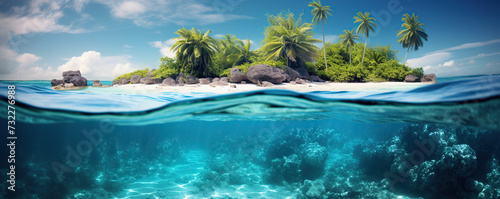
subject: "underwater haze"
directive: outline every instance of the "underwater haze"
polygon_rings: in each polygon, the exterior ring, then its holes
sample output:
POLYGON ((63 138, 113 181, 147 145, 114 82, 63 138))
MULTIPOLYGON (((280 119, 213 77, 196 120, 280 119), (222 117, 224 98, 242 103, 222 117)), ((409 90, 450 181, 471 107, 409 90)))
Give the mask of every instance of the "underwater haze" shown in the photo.
MULTIPOLYGON (((447 81, 407 91, 379 92, 321 92, 301 93, 285 90, 265 90, 231 94, 197 93, 175 93, 125 94, 117 92, 53 91, 49 87, 27 82, 0 82, 0 93, 3 116, 8 115, 8 85, 15 84, 15 129, 17 137, 15 141, 16 191, 0 190, 0 198, 48 198, 52 199, 123 198, 149 199, 164 198, 483 198, 500 198, 500 76, 481 76, 447 81)), ((5 146, 1 148, 2 157, 7 157, 10 151, 5 146)), ((1 117, 0 122, 7 123, 7 117, 1 117)), ((2 187, 11 186, 4 179, 2 187)))

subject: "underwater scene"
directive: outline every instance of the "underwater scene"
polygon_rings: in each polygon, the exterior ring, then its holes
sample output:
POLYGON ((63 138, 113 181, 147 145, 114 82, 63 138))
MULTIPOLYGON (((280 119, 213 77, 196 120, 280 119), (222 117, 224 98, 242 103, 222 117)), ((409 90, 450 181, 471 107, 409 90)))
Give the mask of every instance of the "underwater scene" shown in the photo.
MULTIPOLYGON (((406 91, 376 92, 313 92, 305 93, 273 89, 229 94, 199 93, 146 93, 128 94, 96 91, 103 88, 92 88, 96 92, 76 91, 59 92, 35 83, 1 82, 0 87, 2 114, 6 116, 15 109, 15 139, 7 139, 1 153, 3 158, 15 159, 15 184, 4 180, 1 186, 15 188, 15 193, 4 188, 0 192, 0 198, 68 198, 72 199, 115 198, 155 199, 160 198, 478 198, 500 198, 500 76, 482 76, 438 83, 406 91), (15 104, 10 104, 9 91, 15 86, 15 104)), ((3 165, 1 173, 7 174, 12 171, 3 165)), ((1 116, 1 124, 12 120, 1 116)))

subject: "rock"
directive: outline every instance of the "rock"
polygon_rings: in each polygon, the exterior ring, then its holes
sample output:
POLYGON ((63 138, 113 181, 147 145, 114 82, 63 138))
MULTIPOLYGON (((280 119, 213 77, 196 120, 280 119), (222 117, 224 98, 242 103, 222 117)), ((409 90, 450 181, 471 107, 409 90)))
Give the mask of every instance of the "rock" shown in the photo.
POLYGON ((146 80, 146 78, 140 78, 140 82, 141 84, 145 84, 146 80))
POLYGON ((71 83, 65 83, 64 86, 64 88, 70 88, 75 86, 71 83))
POLYGON ((422 82, 435 83, 436 83, 436 77, 434 73, 430 74, 424 74, 424 76, 422 78, 422 82))
POLYGON ((246 75, 245 74, 241 69, 235 67, 230 70, 230 77, 229 81, 233 83, 242 82, 240 81, 248 80, 246 75))
POLYGON ((152 73, 157 69, 154 69, 150 71, 146 74, 146 77, 150 77, 154 74, 152 73))
POLYGON ((277 83, 277 84, 281 83, 286 80, 287 76, 283 70, 282 69, 266 65, 260 64, 259 65, 251 66, 249 68, 246 75, 248 79, 254 83, 258 83, 260 81, 266 81, 272 83, 277 83))
POLYGON ((184 83, 189 84, 195 84, 199 83, 199 82, 198 78, 195 77, 190 74, 186 77, 186 82, 184 83))
POLYGON ((184 72, 183 74, 182 72, 178 74, 175 80, 176 80, 177 84, 179 81, 179 80, 183 80, 184 78, 184 72))
POLYGON ((226 77, 222 77, 224 78, 214 78, 211 84, 209 85, 213 87, 218 86, 225 86, 229 85, 228 80, 228 78, 226 77))
POLYGON ((64 84, 64 81, 62 80, 53 79, 51 82, 51 86, 54 87, 55 86, 64 84))
POLYGON ((325 189, 325 187, 322 180, 317 180, 313 181, 307 180, 304 181, 304 185, 302 188, 303 194, 309 198, 320 198, 324 195, 325 189))
POLYGON ((103 86, 101 82, 99 81, 101 80, 94 80, 93 83, 93 87, 102 87, 103 86))
POLYGON ((300 74, 295 70, 290 67, 287 66, 285 72, 287 76, 287 77, 286 81, 289 82, 294 80, 300 77, 300 74))
POLYGON ((81 74, 79 70, 75 71, 64 71, 62 75, 64 79, 64 77, 73 77, 80 76, 81 78, 81 74))
POLYGON ((414 75, 410 74, 406 76, 404 82, 420 82, 420 78, 414 75))
POLYGON ((274 86, 274 84, 270 82, 266 81, 264 81, 260 83, 260 86, 258 83, 259 86, 264 87, 270 87, 274 86))
POLYGON ((139 75, 134 75, 130 78, 130 82, 133 84, 137 84, 141 82, 140 81, 142 77, 139 75))
POLYGON ((143 79, 145 79, 144 85, 145 84, 154 84, 155 83, 152 77, 147 77, 143 79))
POLYGON ((326 82, 318 76, 314 75, 310 75, 312 76, 309 76, 309 80, 315 82, 326 82))
POLYGON ((290 81, 291 86, 292 85, 296 85, 297 84, 296 81, 290 81))
POLYGON ((242 84, 246 84, 248 82, 244 81, 239 82, 242 84))
POLYGON ((156 84, 162 84, 162 81, 164 81, 160 78, 153 78, 153 82, 156 84))
POLYGON ((308 72, 305 68, 301 67, 297 69, 296 69, 299 74, 300 74, 300 78, 303 79, 309 79, 309 75, 310 76, 308 72))
POLYGON ((202 78, 198 79, 199 83, 202 84, 210 84, 210 82, 211 82, 209 78, 202 78))
POLYGON ((458 145, 454 145, 451 147, 445 147, 444 153, 439 161, 437 161, 436 166, 438 168, 446 171, 454 176, 462 177, 467 177, 471 175, 476 171, 477 165, 477 159, 475 151, 471 147, 466 144, 462 144, 458 145))
POLYGON ((63 79, 64 83, 71 83, 75 86, 79 86, 77 87, 83 86, 87 86, 87 79, 81 76, 81 74, 79 70, 75 71, 64 71, 63 74, 63 79))
POLYGON ((231 88, 237 88, 237 86, 233 84, 234 85, 230 85, 231 88))
POLYGON ((178 79, 177 84, 179 86, 184 86, 185 84, 183 80, 182 79, 178 79))
POLYGON ((296 81, 295 79, 296 84, 306 84, 306 81, 302 79, 297 78, 296 81))
POLYGON ((167 78, 162 81, 162 85, 167 86, 176 86, 176 84, 175 80, 170 77, 167 78))
POLYGON ((121 82, 121 84, 128 84, 130 81, 129 80, 125 78, 126 79, 122 79, 121 82))

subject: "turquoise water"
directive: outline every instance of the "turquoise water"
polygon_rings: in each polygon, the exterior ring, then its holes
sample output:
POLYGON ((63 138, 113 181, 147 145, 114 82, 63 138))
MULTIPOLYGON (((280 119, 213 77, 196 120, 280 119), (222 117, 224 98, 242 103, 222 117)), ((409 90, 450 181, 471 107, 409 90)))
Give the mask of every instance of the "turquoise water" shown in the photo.
MULTIPOLYGON (((8 85, 15 84, 15 167, 15 192, 2 188, 0 195, 4 198, 500 198, 500 182, 500 80, 499 76, 462 77, 407 91, 379 92, 322 92, 300 93, 283 90, 267 90, 223 95, 211 93, 155 93, 134 95, 117 92, 53 91, 46 82, 0 82, 0 93, 3 116, 0 121, 6 125, 8 118, 8 85)), ((6 158, 12 151, 3 146, 0 153, 6 158)), ((9 169, 2 164, 2 173, 8 173, 9 169)), ((8 187, 10 182, 4 181, 1 187, 8 187)))

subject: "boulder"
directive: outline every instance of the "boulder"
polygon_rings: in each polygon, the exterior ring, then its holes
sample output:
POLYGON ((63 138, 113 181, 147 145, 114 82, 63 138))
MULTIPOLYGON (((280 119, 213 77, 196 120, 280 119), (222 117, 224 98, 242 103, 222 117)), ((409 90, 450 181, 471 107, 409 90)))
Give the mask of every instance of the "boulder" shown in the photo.
MULTIPOLYGON (((75 86, 79 87, 86 86, 87 86, 87 79, 83 77, 79 76, 74 76, 71 78, 69 78, 68 82, 65 81, 65 83, 71 83, 75 86)), ((65 79, 67 78, 69 77, 65 77, 65 79)))
POLYGON ((406 76, 404 82, 420 82, 420 78, 414 75, 410 74, 406 76))
POLYGON ((75 71, 64 71, 62 75, 63 75, 63 79, 65 77, 74 77, 78 76, 81 77, 81 74, 79 70, 75 71))
POLYGON ((152 77, 147 77, 143 79, 145 79, 144 85, 145 84, 154 84, 155 83, 152 77))
POLYGON ((235 67, 230 70, 230 77, 229 81, 233 83, 237 83, 243 81, 248 80, 247 77, 243 71, 243 70, 240 69, 235 67))
POLYGON ((101 80, 93 80, 93 87, 102 87, 103 86, 101 82, 99 81, 101 80))
POLYGON ((198 79, 199 81, 199 83, 204 84, 210 84, 210 82, 211 82, 209 78, 202 78, 198 79))
POLYGON ((181 79, 183 82, 184 78, 184 72, 183 74, 182 72, 178 74, 175 80, 177 81, 175 82, 179 82, 181 79))
POLYGON ((295 70, 300 74, 300 78, 303 79, 309 79, 309 75, 310 76, 308 72, 305 68, 301 67, 295 70))
POLYGON ((175 80, 170 77, 167 78, 162 81, 162 85, 169 86, 176 86, 176 84, 175 80))
POLYGON ((297 84, 306 84, 306 81, 302 79, 298 78, 295 80, 296 85, 297 84))
POLYGON ((141 82, 140 81, 142 77, 139 75, 134 75, 130 78, 130 82, 133 84, 137 84, 141 82))
POLYGON ((146 80, 146 78, 140 78, 140 82, 141 84, 145 84, 146 80))
POLYGON ((64 86, 64 88, 70 88, 75 86, 71 83, 65 83, 64 86))
POLYGON ((62 80, 53 79, 51 82, 51 86, 54 87, 55 86, 64 84, 64 81, 62 80))
POLYGON ((186 82, 184 83, 189 84, 195 84, 199 83, 199 80, 195 77, 190 74, 186 77, 186 82))
POLYGON ((63 79, 64 83, 71 83, 75 86, 87 86, 87 79, 81 76, 81 74, 79 70, 75 71, 64 71, 62 75, 63 75, 63 79))
POLYGON ((270 82, 266 81, 262 81, 264 82, 258 82, 257 85, 261 87, 270 87, 274 86, 274 84, 270 82))
POLYGON ((214 78, 212 82, 211 84, 210 82, 210 86, 214 87, 217 86, 225 86, 229 85, 228 80, 228 78, 226 77, 222 77, 224 78, 214 78))
POLYGON ((120 84, 120 80, 113 80, 112 83, 112 85, 115 85, 120 84))
POLYGON ((121 82, 121 84, 128 84, 130 81, 129 80, 125 78, 126 79, 122 79, 121 82))
POLYGON ((180 86, 184 86, 185 84, 182 78, 179 78, 177 82, 177 85, 180 86))
POLYGON ((436 77, 434 73, 430 74, 424 74, 424 76, 422 78, 422 82, 432 83, 436 83, 436 77))
POLYGON ((160 78, 153 78, 153 82, 156 84, 162 84, 162 81, 164 81, 160 78))
POLYGON ((318 76, 314 75, 310 75, 309 78, 310 81, 315 82, 326 82, 318 76))
POLYGON ((287 66, 285 72, 287 76, 286 81, 289 82, 294 80, 300 77, 300 74, 295 70, 290 67, 287 66))
POLYGON ((260 64, 259 65, 251 66, 249 68, 246 75, 248 79, 254 83, 258 83, 260 81, 267 81, 271 83, 281 83, 287 79, 287 77, 286 73, 282 69, 266 65, 260 64))
POLYGON ((239 82, 242 84, 246 84, 248 82, 244 81, 239 82))

